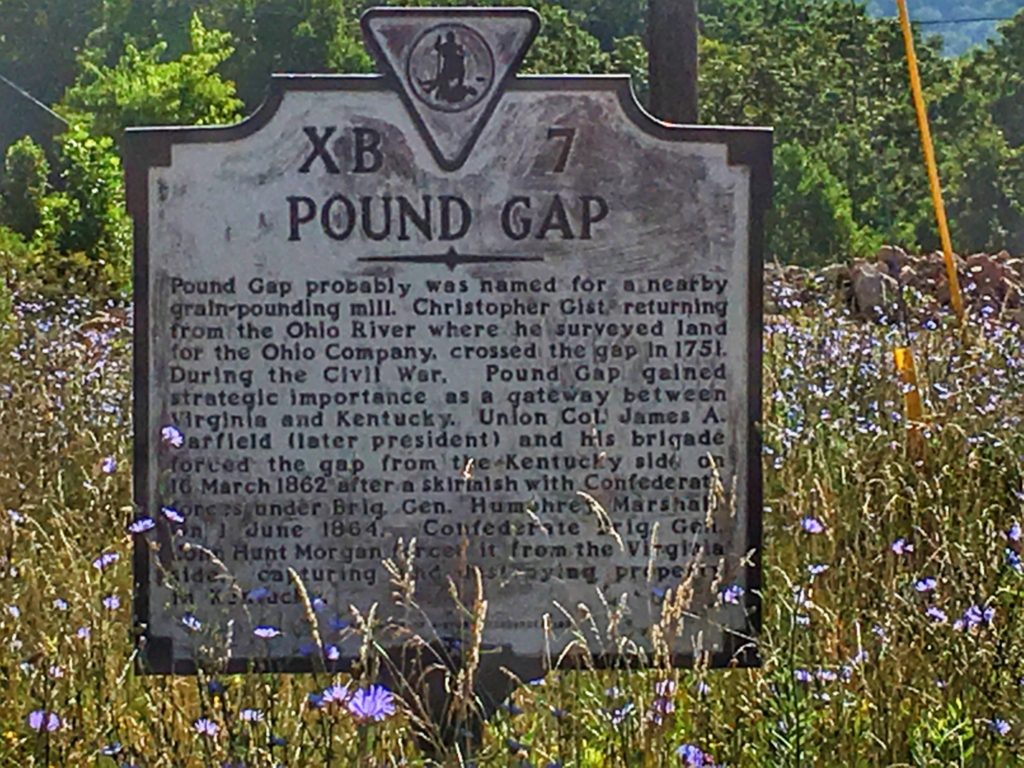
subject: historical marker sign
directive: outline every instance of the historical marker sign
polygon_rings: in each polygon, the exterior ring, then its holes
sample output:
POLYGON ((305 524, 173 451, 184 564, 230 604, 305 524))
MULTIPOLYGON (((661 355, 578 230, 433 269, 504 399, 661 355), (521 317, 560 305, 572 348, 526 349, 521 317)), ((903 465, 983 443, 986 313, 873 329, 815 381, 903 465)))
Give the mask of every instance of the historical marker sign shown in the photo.
POLYGON ((712 652, 715 664, 752 663, 758 616, 760 521, 759 444, 762 220, 770 191, 769 131, 666 126, 637 107, 625 77, 520 77, 514 74, 538 27, 536 14, 522 10, 382 10, 369 13, 363 26, 386 75, 379 77, 280 76, 260 112, 234 128, 141 129, 129 133, 129 196, 136 227, 136 403, 137 611, 147 668, 159 672, 191 672, 198 654, 227 655, 236 671, 269 657, 282 669, 310 669, 311 634, 288 569, 300 576, 316 605, 331 664, 346 666, 358 645, 336 633, 354 605, 426 635, 457 637, 466 629, 448 591, 480 567, 489 605, 484 641, 526 666, 567 646, 589 610, 602 626, 610 604, 620 616, 618 634, 643 646, 668 594, 685 582, 694 592, 673 653, 712 652), (414 541, 418 613, 395 605, 384 560, 414 541), (723 601, 719 592, 730 584, 744 588, 742 597, 723 601))

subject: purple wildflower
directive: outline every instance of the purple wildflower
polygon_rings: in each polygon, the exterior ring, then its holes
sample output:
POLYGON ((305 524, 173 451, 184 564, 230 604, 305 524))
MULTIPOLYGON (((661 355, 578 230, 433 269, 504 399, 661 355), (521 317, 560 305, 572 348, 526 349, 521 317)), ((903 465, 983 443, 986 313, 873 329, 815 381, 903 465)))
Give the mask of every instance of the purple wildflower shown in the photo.
POLYGON ((101 571, 114 564, 119 560, 119 554, 115 552, 105 552, 92 561, 92 566, 101 571))
POLYGON ((55 713, 42 710, 35 710, 28 715, 27 722, 30 729, 39 732, 53 732, 60 728, 61 722, 59 716, 55 713))
POLYGON ((212 738, 216 736, 219 730, 219 726, 212 720, 206 717, 197 719, 194 723, 193 727, 196 733, 202 735, 212 738))
POLYGON ((817 564, 813 564, 807 567, 808 575, 815 576, 819 575, 829 570, 830 565, 819 563, 817 564))
POLYGON ((165 518, 174 523, 179 524, 185 523, 185 519, 174 507, 161 507, 161 511, 165 518))
POLYGON ((610 718, 612 725, 617 726, 623 723, 631 715, 635 708, 634 702, 628 701, 620 707, 610 711, 610 718))
POLYGON ((107 456, 101 461, 100 468, 103 473, 109 475, 113 474, 117 468, 117 462, 114 456, 107 456))
POLYGON ((930 592, 935 590, 937 586, 937 580, 932 577, 926 577, 915 582, 914 587, 917 592, 922 593, 930 592))
POLYGON ((934 623, 943 624, 948 621, 948 617, 946 613, 936 606, 931 606, 926 609, 926 614, 934 623))
POLYGON ((990 624, 994 618, 995 614, 995 609, 991 607, 984 608, 978 605, 971 605, 965 612, 961 618, 954 622, 953 627, 954 631, 963 631, 973 629, 983 625, 990 624))
POLYGON ((341 705, 345 703, 350 697, 350 692, 347 686, 339 685, 335 684, 325 689, 320 696, 321 701, 324 706, 332 704, 341 705))
POLYGON ((195 617, 192 613, 186 613, 182 618, 182 623, 189 631, 197 632, 202 628, 202 624, 199 619, 195 617))
POLYGON ((127 531, 132 534, 141 534, 153 529, 155 526, 155 521, 151 518, 147 516, 143 516, 134 521, 127 527, 127 531))
POLYGON ((801 527, 807 534, 815 535, 824 532, 825 526, 820 521, 813 517, 808 516, 801 519, 801 527))
POLYGON ((264 625, 254 628, 254 634, 255 636, 262 639, 271 639, 281 636, 282 632, 273 626, 264 625))
POLYGON ((102 603, 103 607, 111 611, 117 610, 121 605, 119 597, 116 595, 112 594, 103 598, 102 603))
POLYGON ((1005 551, 1007 563, 1009 567, 1019 573, 1024 573, 1024 564, 1020 555, 1012 549, 1008 548, 1005 551))
POLYGON ((1010 724, 1005 720, 998 718, 993 718, 988 724, 992 731, 1002 737, 1006 736, 1011 729, 1010 724))
POLYGON ((726 588, 722 593, 723 602, 730 604, 739 604, 744 593, 743 587, 734 584, 726 588))
POLYGON ((180 448, 184 443, 184 435, 176 426, 168 425, 161 428, 161 438, 166 445, 175 448, 180 448))
POLYGON ((691 744, 683 744, 675 750, 675 754, 683 761, 683 765, 689 768, 710 768, 713 764, 713 759, 696 746, 691 744))
POLYGON ((890 546, 891 551, 898 556, 900 556, 914 552, 914 546, 904 538, 897 538, 890 546))
POLYGON ((241 710, 239 714, 242 720, 246 722, 260 722, 264 720, 264 715, 262 711, 258 709, 246 708, 241 710))
POLYGON ((1006 534, 1006 538, 1011 541, 1018 543, 1022 541, 1022 537, 1024 537, 1024 532, 1020 523, 1014 522, 1006 534))
POLYGON ((60 598, 54 599, 52 604, 54 608, 59 611, 68 611, 69 605, 64 599, 60 598))
POLYGON ((395 714, 396 709, 393 695, 387 688, 377 685, 373 685, 368 688, 357 690, 348 702, 348 710, 358 722, 382 721, 395 714))

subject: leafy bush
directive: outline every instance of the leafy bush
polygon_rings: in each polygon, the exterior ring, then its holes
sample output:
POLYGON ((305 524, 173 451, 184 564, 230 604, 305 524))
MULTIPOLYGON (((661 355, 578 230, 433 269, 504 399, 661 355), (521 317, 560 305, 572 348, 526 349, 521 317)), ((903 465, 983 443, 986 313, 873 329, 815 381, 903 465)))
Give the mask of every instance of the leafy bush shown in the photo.
POLYGON ((233 52, 229 33, 207 29, 195 14, 189 26, 191 50, 170 61, 161 61, 168 44, 162 41, 143 51, 128 41, 120 59, 114 67, 102 66, 100 51, 87 52, 82 61, 83 71, 75 85, 66 92, 64 103, 65 109, 88 116, 96 133, 118 137, 125 127, 147 125, 203 125, 232 123, 238 119, 242 103, 236 96, 234 83, 225 80, 215 71, 233 52))
POLYGON ((882 244, 871 232, 863 229, 854 221, 849 193, 835 176, 825 162, 814 156, 798 144, 790 143, 778 147, 775 154, 775 208, 770 217, 769 252, 790 263, 810 265, 844 260, 850 256, 870 253, 882 244))
POLYGON ((4 175, 0 184, 0 223, 25 237, 31 237, 40 225, 42 202, 48 188, 49 164, 41 147, 27 136, 12 144, 7 150, 4 175))

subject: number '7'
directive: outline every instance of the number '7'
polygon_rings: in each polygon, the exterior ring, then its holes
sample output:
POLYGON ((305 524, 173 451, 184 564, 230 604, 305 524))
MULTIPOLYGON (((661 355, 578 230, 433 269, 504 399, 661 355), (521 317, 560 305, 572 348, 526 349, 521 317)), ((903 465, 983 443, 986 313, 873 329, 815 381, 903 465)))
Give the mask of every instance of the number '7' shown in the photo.
POLYGON ((561 139, 564 143, 555 164, 553 172, 558 173, 563 173, 566 167, 576 135, 576 128, 554 127, 549 129, 547 136, 548 140, 561 139))

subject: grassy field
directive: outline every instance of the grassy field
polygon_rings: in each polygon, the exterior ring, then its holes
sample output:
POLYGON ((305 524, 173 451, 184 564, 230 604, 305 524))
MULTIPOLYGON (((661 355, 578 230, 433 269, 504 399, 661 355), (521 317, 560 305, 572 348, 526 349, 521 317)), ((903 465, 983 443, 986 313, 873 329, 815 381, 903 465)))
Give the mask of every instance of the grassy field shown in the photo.
MULTIPOLYGON (((555 672, 523 686, 486 729, 484 747, 464 763, 482 766, 828 766, 935 765, 1002 766, 1024 764, 1024 571, 1019 555, 1024 503, 1024 331, 994 316, 972 318, 977 340, 963 347, 949 328, 928 320, 912 332, 927 416, 922 459, 907 461, 902 387, 893 372, 892 350, 903 330, 856 322, 826 301, 801 301, 799 291, 775 285, 782 314, 769 317, 765 341, 765 614, 761 670, 661 670, 590 673, 555 672)), ((135 675, 130 620, 131 581, 130 418, 130 312, 75 304, 50 308, 21 304, 0 343, 0 766, 373 766, 425 764, 412 736, 418 721, 413 707, 366 697, 372 679, 334 680, 322 676, 157 678, 135 675), (343 701, 320 698, 331 685, 350 684, 343 701)))

